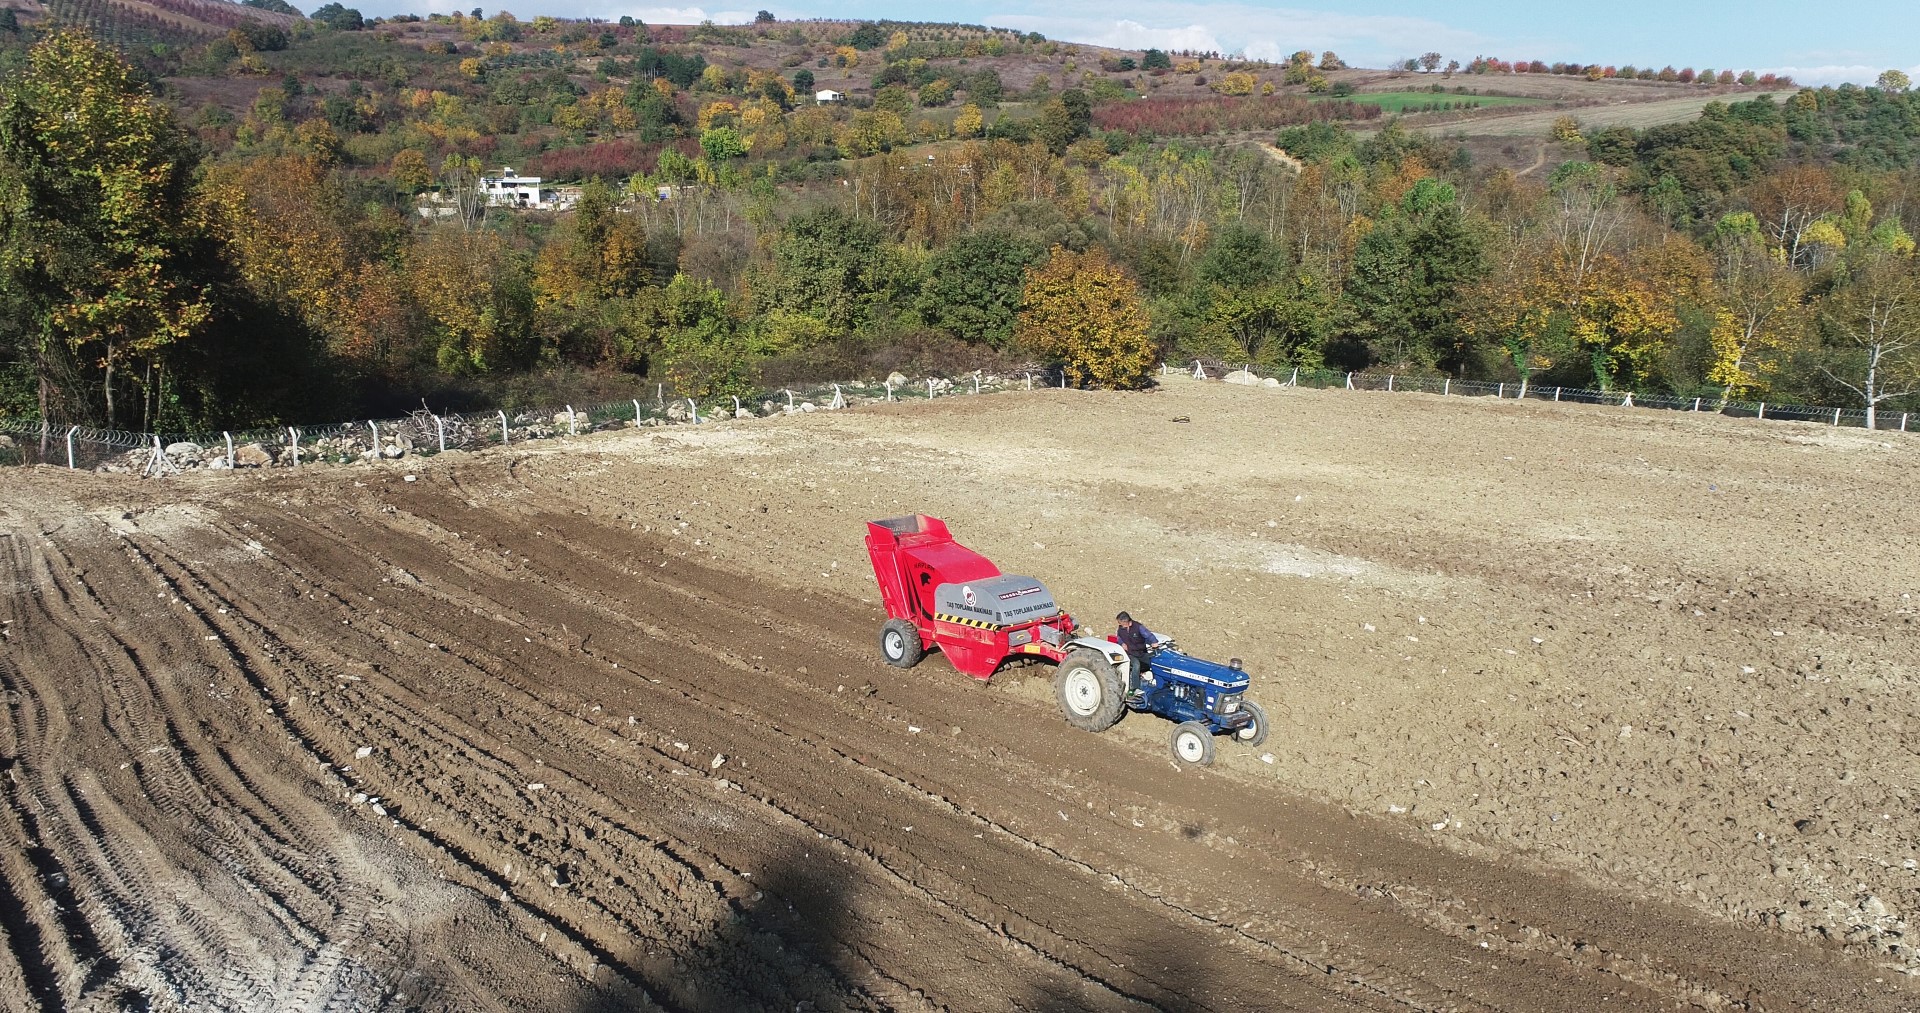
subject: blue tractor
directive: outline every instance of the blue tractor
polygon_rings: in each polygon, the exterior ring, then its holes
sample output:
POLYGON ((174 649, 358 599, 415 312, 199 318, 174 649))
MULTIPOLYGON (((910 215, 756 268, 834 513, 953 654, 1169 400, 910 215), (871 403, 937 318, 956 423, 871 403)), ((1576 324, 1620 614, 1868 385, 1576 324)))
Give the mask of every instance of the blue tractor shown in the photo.
POLYGON ((1245 746, 1259 746, 1267 739, 1270 724, 1262 707, 1244 697, 1250 680, 1237 658, 1224 665, 1180 653, 1170 639, 1162 638, 1150 648, 1147 670, 1141 673, 1139 696, 1129 701, 1124 690, 1131 661, 1117 643, 1084 636, 1073 639, 1053 678, 1057 698, 1066 721, 1078 728, 1099 733, 1117 723, 1127 710, 1153 714, 1176 723, 1171 734, 1172 753, 1180 762, 1208 766, 1214 758, 1216 736, 1224 735, 1245 746))

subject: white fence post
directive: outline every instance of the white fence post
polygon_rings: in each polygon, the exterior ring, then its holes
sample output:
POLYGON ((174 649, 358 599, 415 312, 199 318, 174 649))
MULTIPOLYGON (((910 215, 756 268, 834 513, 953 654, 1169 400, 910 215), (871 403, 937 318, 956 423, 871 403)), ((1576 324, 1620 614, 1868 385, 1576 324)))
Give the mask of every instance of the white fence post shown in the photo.
POLYGON ((732 396, 734 404, 734 412, 735 418, 741 417, 742 411, 742 407, 740 399, 738 395, 732 396))
POLYGON ((1161 375, 1164 379, 1168 374, 1168 366, 1164 360, 1161 365, 1161 375))
POLYGON ((76 468, 74 444, 74 436, 79 427, 75 425, 71 427, 66 435, 66 444, 68 461, 70 471, 76 468))
POLYGON ((446 450, 444 419, 437 415, 433 415, 436 424, 439 453, 445 454, 446 450))
POLYGON ((510 444, 510 437, 508 427, 508 420, 503 411, 499 411, 498 414, 501 426, 503 446, 510 444))
POLYGON ((1765 418, 1764 412, 1765 406, 1765 402, 1760 402, 1758 405, 1757 418, 1761 419, 1765 418))
POLYGON ((566 404, 569 422, 569 435, 577 435, 577 427, 576 414, 572 406, 566 404))
POLYGON ((635 425, 637 429, 640 426, 642 421, 642 409, 638 399, 633 399, 633 403, 635 410, 635 425))
POLYGON ((377 425, 374 421, 369 420, 368 424, 372 433, 372 456, 373 460, 377 461, 382 457, 380 440, 377 425))
POLYGON ((1288 385, 1297 387, 1299 369, 1296 365, 1292 370, 1291 376, 1288 385))
POLYGON ((929 399, 934 398, 935 394, 933 378, 929 378, 927 382, 928 394, 929 399))
POLYGON ((829 407, 832 409, 844 409, 847 405, 840 385, 836 383, 834 387, 835 396, 829 407))
POLYGON ((235 467, 234 446, 230 432, 223 431, 223 435, 227 449, 227 466, 230 471, 235 467))
MULTIPOLYGON (((980 393, 980 379, 977 372, 972 376, 973 388, 973 393, 977 395, 980 393)), ((838 389, 836 385, 836 390, 838 389)))
POLYGON ((1060 386, 1063 390, 1068 388, 1068 381, 1067 370, 1065 366, 1062 366, 1061 371, 1061 384, 1060 386))
POLYGON ((1839 425, 1841 414, 1841 409, 1836 408, 1834 412, 1833 421, 1833 426, 1837 427, 1839 425))
POLYGON ((1900 431, 1904 432, 1907 431, 1907 427, 1908 413, 1903 413, 1901 419, 1900 431))
POLYGON ((1561 399, 1562 387, 1557 386, 1555 390, 1555 394, 1554 398, 1555 402, 1559 402, 1561 399))
POLYGON ((1031 372, 1026 373, 1026 386, 1028 391, 1033 390, 1033 376, 1031 372))
POLYGON ((1346 382, 1345 389, 1350 390, 1354 390, 1353 381, 1353 373, 1349 371, 1346 375, 1346 382))
POLYGON ((664 384, 657 384, 656 397, 658 402, 664 411, 665 406, 664 395, 664 384))
POLYGON ((1628 392, 1624 398, 1621 407, 1633 407, 1633 396, 1631 392, 1628 392))
POLYGON ((1200 360, 1196 359, 1194 363, 1194 378, 1198 380, 1204 380, 1207 378, 1202 367, 1200 360))
POLYGON ((292 467, 299 468, 299 447, 300 435, 299 430, 289 426, 290 445, 292 456, 292 467))
POLYGON ((689 410, 692 422, 697 424, 701 421, 698 415, 697 405, 690 397, 688 401, 689 410))
POLYGON ((1446 396, 1450 394, 1450 377, 1443 380, 1443 396, 1446 396))
POLYGON ((783 389, 787 399, 787 408, 790 414, 795 408, 793 393, 790 389, 783 389))
MULTIPOLYGON (((893 390, 890 379, 883 381, 885 389, 886 401, 890 403, 894 401, 893 390)), ((1029 389, 1031 389, 1030 376, 1029 377, 1029 389)))
POLYGON ((1696 397, 1694 404, 1693 411, 1698 412, 1701 410, 1702 398, 1696 397))
POLYGON ((1496 395, 1497 399, 1504 398, 1504 382, 1501 382, 1498 387, 1496 395))

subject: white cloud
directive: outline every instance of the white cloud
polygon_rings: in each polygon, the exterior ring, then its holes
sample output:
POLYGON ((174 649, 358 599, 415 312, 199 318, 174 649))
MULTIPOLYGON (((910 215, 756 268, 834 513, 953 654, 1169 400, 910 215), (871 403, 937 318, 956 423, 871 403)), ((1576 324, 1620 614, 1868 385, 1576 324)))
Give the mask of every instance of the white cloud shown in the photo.
MULTIPOLYGON (((1865 86, 1874 84, 1881 73, 1888 68, 1870 66, 1862 64, 1833 64, 1812 66, 1790 66, 1762 68, 1763 72, 1788 75, 1799 85, 1834 85, 1849 83, 1865 86)), ((1920 81, 1920 65, 1903 68, 1910 78, 1920 81)))
POLYGON ((1500 48, 1482 35, 1427 18, 1386 15, 1360 15, 1282 8, 1263 8, 1240 3, 1143 3, 1138 0, 1098 3, 1087 0, 1070 0, 1050 6, 1044 15, 1003 13, 988 16, 987 23, 1043 33, 1052 38, 1128 49, 1211 50, 1273 60, 1300 49, 1336 51, 1351 64, 1376 66, 1431 50, 1464 60, 1500 48))
MULTIPOLYGON (((510 11, 523 20, 542 14, 565 18, 591 17, 615 21, 621 16, 631 16, 647 24, 696 25, 709 20, 722 26, 752 23, 756 11, 719 10, 711 11, 701 7, 637 7, 614 0, 585 0, 581 2, 559 2, 555 0, 533 0, 516 3, 511 0, 427 0, 408 0, 400 5, 400 11, 416 13, 468 11, 479 5, 489 16, 501 10, 510 11)), ((361 0, 359 7, 370 15, 374 11, 361 0)), ((342 0, 352 7, 355 0, 342 0)))

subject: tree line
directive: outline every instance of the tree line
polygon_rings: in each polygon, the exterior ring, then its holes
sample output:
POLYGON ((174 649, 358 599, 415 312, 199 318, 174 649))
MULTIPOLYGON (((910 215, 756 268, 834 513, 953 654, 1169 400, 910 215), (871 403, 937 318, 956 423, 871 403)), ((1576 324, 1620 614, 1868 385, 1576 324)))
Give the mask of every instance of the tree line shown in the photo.
POLYGON ((862 159, 812 183, 704 146, 659 148, 650 172, 587 182, 569 214, 527 215, 490 211, 478 186, 483 165, 452 141, 370 171, 344 157, 324 115, 273 125, 270 143, 207 151, 125 60, 81 33, 56 33, 0 62, 0 410, 138 429, 301 421, 443 398, 509 397, 542 371, 571 370, 569 383, 669 383, 696 397, 741 392, 761 383, 919 368, 1029 362, 1063 365, 1079 384, 1143 385, 1159 361, 1211 356, 1275 367, 1369 368, 1696 396, 1908 408, 1920 373, 1920 282, 1911 235, 1920 113, 1907 93, 1874 88, 1804 90, 1789 100, 1714 105, 1694 124, 1568 136, 1564 164, 1540 176, 1477 169, 1464 149, 1385 124, 1366 140, 1325 121, 1285 128, 1268 144, 1153 143, 1093 134, 1090 115, 1073 115, 1063 137, 993 138, 940 146, 931 157, 862 159), (433 188, 457 213, 429 220, 412 213, 412 191, 433 188))

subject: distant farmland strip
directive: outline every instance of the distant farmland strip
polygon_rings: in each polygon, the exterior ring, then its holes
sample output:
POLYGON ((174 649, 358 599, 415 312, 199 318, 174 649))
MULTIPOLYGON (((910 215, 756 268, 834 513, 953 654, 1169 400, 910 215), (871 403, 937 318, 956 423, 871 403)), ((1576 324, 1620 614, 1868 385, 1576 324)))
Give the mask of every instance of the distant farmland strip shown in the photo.
POLYGON ((1362 92, 1351 95, 1351 101, 1377 105, 1387 112, 1397 114, 1514 105, 1537 105, 1545 100, 1510 96, 1476 95, 1423 91, 1419 92, 1362 92))
POLYGON ((1267 130, 1319 121, 1373 120, 1383 114, 1379 105, 1343 100, 1317 101, 1289 96, 1240 98, 1146 99, 1102 105, 1093 109, 1093 127, 1102 130, 1116 130, 1135 135, 1192 136, 1235 131, 1267 130))

